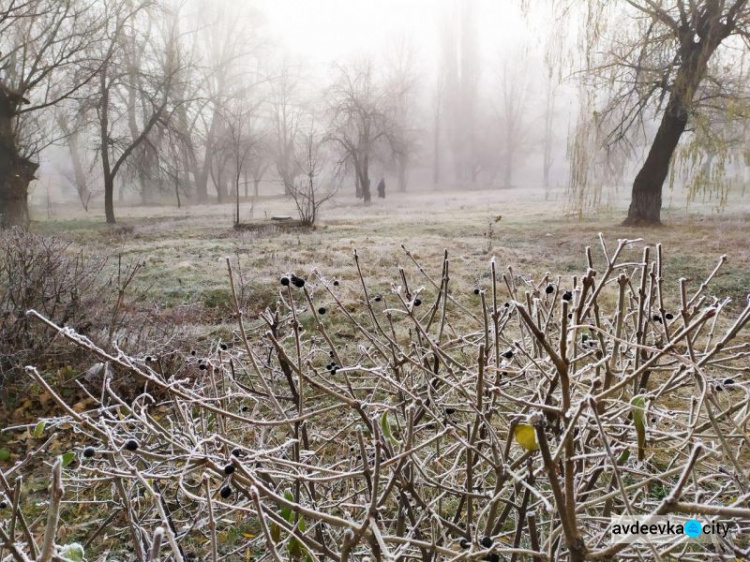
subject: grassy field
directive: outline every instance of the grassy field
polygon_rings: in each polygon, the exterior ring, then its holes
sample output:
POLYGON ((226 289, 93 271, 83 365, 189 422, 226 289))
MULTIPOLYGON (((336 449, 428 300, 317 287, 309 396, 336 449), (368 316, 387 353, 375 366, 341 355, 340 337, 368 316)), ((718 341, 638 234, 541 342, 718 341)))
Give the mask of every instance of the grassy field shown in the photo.
MULTIPOLYGON (((512 265, 515 273, 535 280, 546 274, 567 276, 585 273, 585 246, 592 246, 595 261, 602 256, 597 235, 601 232, 611 248, 619 238, 644 239, 629 250, 634 260, 640 258, 643 244, 664 244, 667 276, 673 279, 684 277, 699 283, 725 253, 729 259, 712 286, 715 294, 743 301, 750 288, 750 247, 747 243, 750 205, 739 200, 717 215, 709 205, 693 205, 689 213, 680 207, 665 210, 664 228, 644 229, 617 226, 625 211, 621 208, 602 212, 595 218, 579 219, 565 215, 563 194, 554 194, 546 201, 542 191, 517 190, 393 194, 367 208, 350 196, 340 196, 325 209, 316 230, 281 232, 273 229, 257 232, 236 232, 232 227, 233 205, 182 208, 120 208, 118 227, 107 227, 99 215, 85 215, 75 207, 56 209, 57 218, 33 223, 34 232, 63 236, 88 252, 122 257, 123 263, 146 262, 138 281, 153 301, 163 308, 198 303, 209 309, 221 307, 229 298, 225 259, 229 257, 241 267, 255 312, 273 301, 278 291, 277 278, 288 270, 307 276, 313 269, 348 282, 357 279, 352 254, 357 249, 367 279, 387 291, 400 265, 414 270, 401 245, 412 252, 426 269, 437 275, 445 249, 451 258, 453 291, 469 294, 488 273, 488 262, 494 257, 500 270, 512 265)), ((256 221, 275 215, 294 215, 292 203, 282 198, 270 198, 242 206, 243 220, 256 221)))
MULTIPOLYGON (((201 380, 200 360, 226 366, 229 359, 241 366, 244 353, 228 279, 227 258, 231 262, 249 332, 260 357, 269 349, 262 336, 267 328, 258 315, 283 298, 301 298, 301 292, 284 291, 278 279, 289 272, 314 281, 317 275, 340 281, 334 293, 344 307, 338 308, 320 282, 307 284, 315 307, 328 307, 323 324, 350 370, 358 370, 364 331, 353 330, 349 313, 355 321, 377 307, 379 319, 386 303, 365 303, 353 252, 357 252, 370 297, 390 294, 403 266, 411 291, 423 287, 424 306, 415 313, 424 321, 437 294, 429 278, 439 281, 444 251, 450 256, 451 295, 459 306, 450 305, 450 356, 462 361, 459 389, 474 389, 476 345, 482 338, 481 302, 474 289, 490 286, 489 264, 494 257, 499 272, 512 271, 515 286, 532 288, 544 280, 560 278, 560 292, 574 287, 572 277, 586 274, 586 247, 591 247, 595 269, 604 272, 599 233, 612 251, 620 238, 634 241, 624 250, 620 262, 640 263, 645 245, 663 244, 666 310, 677 313, 679 277, 686 278, 691 295, 725 254, 729 258, 708 289, 708 296, 731 297, 728 318, 744 307, 750 287, 749 205, 738 201, 718 215, 707 205, 693 207, 690 213, 676 207, 665 210, 663 228, 640 229, 617 226, 624 214, 621 205, 584 220, 565 215, 562 195, 545 199, 543 191, 510 190, 498 192, 485 191, 394 194, 367 207, 344 195, 330 203, 316 229, 238 231, 232 227, 232 205, 183 208, 120 208, 118 226, 108 227, 99 214, 85 215, 75 208, 60 207, 47 219, 33 222, 34 233, 58 236, 71 242, 70 250, 110 258, 99 275, 112 280, 106 290, 117 293, 117 272, 144 263, 122 301, 123 317, 132 312, 134 320, 123 321, 122 335, 138 333, 149 323, 148 337, 135 344, 115 338, 137 363, 189 382, 201 380)), ((0 445, 13 451, 13 462, 46 438, 45 428, 35 437, 37 417, 58 415, 50 398, 37 390, 14 402, 9 418, 22 428, 4 432, 0 445)), ((692 387, 660 396, 651 413, 649 464, 656 471, 685 460, 662 443, 676 415, 683 415, 692 387)), ((320 451, 347 459, 353 454, 345 446, 354 422, 343 423, 345 407, 316 417, 322 425, 320 451)), ((55 357, 35 357, 36 364, 57 388, 71 388, 96 358, 81 352, 70 365, 55 357)), ((236 524, 218 534, 223 552, 245 543, 259 549, 261 532, 256 520, 229 511, 236 524)), ((294 214, 290 202, 282 198, 265 199, 243 204, 242 214, 247 222, 259 223, 270 216, 294 214)), ((300 318, 309 357, 321 372, 330 354, 316 339, 314 316, 307 311, 300 318)), ((78 523, 78 505, 73 502, 63 510, 62 538, 84 541, 90 531, 78 523)), ((417 345, 407 315, 398 315, 400 324, 393 337, 403 346, 404 355, 427 353, 417 345)), ((92 440, 61 433, 45 448, 54 454, 83 450, 92 440)), ((529 374, 530 363, 512 372, 512 390, 527 398, 540 383, 529 374)), ((474 419, 464 394, 446 390, 439 403, 449 404, 463 424, 474 419)), ((233 423, 225 433, 252 451, 264 434, 233 423)), ((142 431, 135 419, 113 420, 125 432, 139 432, 150 450, 161 451, 163 439, 142 431)), ((629 402, 621 403, 612 434, 623 451, 631 447, 633 440, 619 430, 628 422, 629 402)), ((39 460, 25 492, 44 498, 48 468, 39 460)), ((95 400, 80 393, 64 397, 80 411, 95 407, 95 400)), ((126 541, 122 532, 93 549, 99 555, 107 547, 118 551, 126 541)), ((309 388, 311 409, 327 405, 332 399, 309 388)), ((669 486, 648 486, 650 502, 661 501, 669 486)), ((651 387, 666 384, 670 369, 652 375, 651 387)), ((355 378, 359 393, 371 392, 364 371, 355 378)), ((371 405, 375 413, 392 398, 385 390, 371 405)), ((716 399, 722 408, 732 403, 738 395, 726 391, 716 399)), ((206 544, 199 532, 184 541, 199 550, 206 544)), ((495 427, 503 441, 510 433, 502 415, 495 427)), ((419 431, 430 432, 443 421, 435 414, 419 431)), ((588 394, 586 377, 576 383, 577 400, 588 394)), ((518 414, 522 406, 500 402, 497 409, 518 414)), ((706 369, 710 381, 723 379, 719 367, 706 369)), ((603 308, 612 309, 612 290, 602 293, 603 308)), ((515 327, 502 340, 503 352, 512 345, 515 327)), ((245 412, 247 401, 232 402, 232 411, 245 412)), ((69 476, 87 468, 85 461, 68 469, 69 476)), ((36 507, 27 514, 40 522, 43 516, 36 507)), ((106 323, 91 337, 96 342, 106 331, 106 323)), ((130 377, 124 379, 138 394, 144 387, 136 385, 130 377)), ((85 516, 104 519, 97 507, 85 516)), ((86 498, 85 480, 75 492, 86 498)), ((445 502, 447 511, 458 509, 455 502, 445 502)), ((503 536, 512 534, 513 526, 499 530, 503 536)), ((292 339, 283 340, 294 355, 292 339)), ((227 451, 220 451, 215 458, 224 460, 227 451)), ((748 342, 746 330, 737 342, 748 342)), ((499 283, 502 300, 507 290, 499 283)), ((246 550, 246 560, 256 555, 246 550)))

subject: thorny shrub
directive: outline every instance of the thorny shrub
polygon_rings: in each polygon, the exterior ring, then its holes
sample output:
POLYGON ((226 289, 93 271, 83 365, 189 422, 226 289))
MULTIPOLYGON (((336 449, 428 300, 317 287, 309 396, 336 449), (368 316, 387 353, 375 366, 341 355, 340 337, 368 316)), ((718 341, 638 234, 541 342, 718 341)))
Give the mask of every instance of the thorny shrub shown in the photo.
POLYGON ((27 373, 58 402, 62 414, 32 429, 41 433, 72 425, 79 444, 75 463, 64 456, 55 461, 45 532, 25 518, 21 480, 28 458, 19 461, 0 478, 9 512, 0 523, 0 542, 7 558, 41 560, 76 538, 89 553, 126 545, 136 560, 383 560, 501 560, 712 559, 718 556, 744 558, 750 553, 741 532, 699 543, 684 537, 664 543, 613 544, 608 533, 609 517, 615 514, 698 516, 708 520, 731 518, 746 530, 750 516, 747 360, 750 344, 738 336, 750 317, 750 307, 710 296, 706 290, 725 258, 700 286, 689 289, 686 279, 668 283, 663 275, 661 247, 643 249, 642 259, 629 248, 639 241, 622 240, 610 251, 602 240, 603 260, 598 270, 587 248, 588 271, 570 280, 544 278, 535 283, 491 263, 487 281, 466 298, 452 292, 447 253, 439 276, 433 276, 407 251, 423 286, 401 269, 389 295, 376 293, 368 286, 355 253, 361 284, 357 305, 342 300, 340 282, 315 272, 307 279, 284 275, 276 308, 261 315, 265 327, 257 333, 239 313, 236 341, 218 345, 208 357, 185 356, 185 366, 173 372, 158 371, 142 358, 103 350, 69 328, 60 328, 36 311, 29 315, 113 368, 134 373, 147 390, 132 401, 120 398, 107 374, 90 410, 74 411, 32 366, 27 373), (527 451, 514 438, 516 426, 534 430, 527 451), (77 530, 65 529, 58 516, 75 509, 77 530))

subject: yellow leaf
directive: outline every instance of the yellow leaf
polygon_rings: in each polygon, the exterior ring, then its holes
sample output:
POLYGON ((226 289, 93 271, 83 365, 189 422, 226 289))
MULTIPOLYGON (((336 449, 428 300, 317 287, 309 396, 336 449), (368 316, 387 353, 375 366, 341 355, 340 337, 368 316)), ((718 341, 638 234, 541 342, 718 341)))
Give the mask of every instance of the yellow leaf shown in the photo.
POLYGON ((255 537, 256 536, 252 533, 247 532, 243 532, 242 535, 245 538, 251 539, 255 537))
POLYGON ((536 436, 536 431, 533 425, 526 424, 517 424, 514 429, 514 437, 518 444, 528 451, 536 451, 539 447, 536 436))

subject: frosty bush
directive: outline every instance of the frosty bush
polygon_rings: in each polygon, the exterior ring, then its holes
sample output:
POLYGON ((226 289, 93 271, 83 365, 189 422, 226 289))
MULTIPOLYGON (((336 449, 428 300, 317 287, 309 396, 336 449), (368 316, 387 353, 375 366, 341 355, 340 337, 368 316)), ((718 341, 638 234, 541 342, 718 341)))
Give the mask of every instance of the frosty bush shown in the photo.
MULTIPOLYGON (((73 411, 33 367, 27 370, 39 386, 54 396, 63 413, 45 427, 72 425, 80 444, 76 460, 61 470, 62 510, 73 509, 91 522, 78 539, 90 551, 113 537, 133 551, 137 560, 242 560, 579 560, 736 557, 749 555, 740 532, 703 543, 684 537, 664 543, 612 544, 608 530, 611 515, 684 515, 748 524, 748 397, 745 371, 750 345, 738 336, 750 317, 750 307, 710 296, 707 288, 725 258, 698 288, 663 276, 661 247, 643 249, 642 259, 624 260, 635 241, 622 240, 612 250, 602 241, 600 266, 587 248, 587 271, 569 280, 546 277, 535 282, 490 264, 485 286, 453 293, 447 252, 439 275, 433 276, 406 251, 418 279, 402 269, 387 296, 370 290, 355 253, 360 286, 358 300, 344 299, 344 284, 315 271, 307 280, 285 275, 277 307, 262 314, 262 327, 250 326, 239 308, 236 341, 218 344, 208 357, 185 356, 183 368, 163 373, 141 358, 106 352, 67 328, 56 328, 61 335, 116 370, 130 372, 145 382, 145 392, 130 402, 123 399, 111 388, 111 370, 92 398, 97 406, 84 412, 73 411), (516 426, 534 430, 523 448, 514 437, 516 426)), ((39 530, 30 531, 21 514, 25 498, 6 472, 5 489, 13 504, 0 529, 6 553, 19 561, 38 555, 39 530)), ((55 328, 41 313, 30 316, 55 328)))

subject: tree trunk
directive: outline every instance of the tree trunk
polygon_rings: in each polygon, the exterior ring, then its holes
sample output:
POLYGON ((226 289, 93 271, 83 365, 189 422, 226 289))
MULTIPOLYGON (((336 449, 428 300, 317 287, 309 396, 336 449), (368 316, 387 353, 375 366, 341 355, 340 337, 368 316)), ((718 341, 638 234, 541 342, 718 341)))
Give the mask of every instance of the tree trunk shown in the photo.
POLYGON ((114 211, 114 178, 109 174, 105 174, 104 183, 104 195, 105 215, 107 224, 115 224, 116 222, 114 211))
POLYGON ((362 192, 365 205, 369 205, 371 202, 370 181, 368 177, 362 183, 362 192))
POLYGON ((114 211, 114 176, 110 159, 109 113, 109 88, 107 83, 108 71, 108 66, 106 63, 102 68, 100 76, 100 86, 101 100, 99 109, 100 129, 100 152, 104 182, 105 208, 106 224, 115 224, 116 222, 114 211))
MULTIPOLYGON (((29 184, 35 179, 34 175, 38 165, 22 157, 16 157, 10 160, 10 166, 6 168, 5 162, 0 164, 0 228, 5 229, 17 226, 27 231, 30 223, 28 204, 28 194, 29 184), (4 173, 6 169, 10 173, 4 173)), ((5 154, 0 159, 5 161, 5 154)), ((4 146, 0 151, 5 151, 4 146)))
POLYGON ((15 135, 13 129, 13 121, 18 103, 23 100, 20 96, 14 99, 0 89, 0 228, 9 228, 15 225, 27 230, 30 222, 28 207, 28 189, 38 165, 19 155, 17 151, 15 135))
POLYGON ((631 204, 624 225, 660 224, 660 214, 662 203, 662 188, 668 174, 671 158, 686 127, 688 120, 688 115, 679 101, 674 96, 668 104, 646 160, 636 177, 633 184, 631 204))

